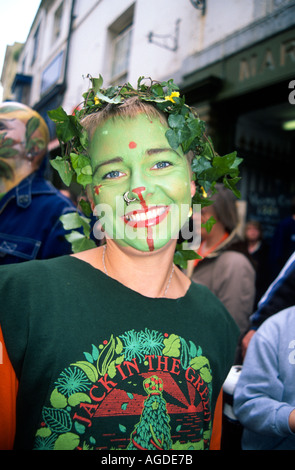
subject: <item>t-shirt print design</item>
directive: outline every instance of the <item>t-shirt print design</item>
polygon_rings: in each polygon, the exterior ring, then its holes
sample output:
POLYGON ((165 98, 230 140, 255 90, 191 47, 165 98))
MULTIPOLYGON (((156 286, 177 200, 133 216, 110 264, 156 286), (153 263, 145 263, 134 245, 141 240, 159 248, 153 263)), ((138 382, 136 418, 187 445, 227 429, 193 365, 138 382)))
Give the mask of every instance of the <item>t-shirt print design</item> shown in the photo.
POLYGON ((92 344, 89 348, 90 352, 84 352, 85 360, 78 360, 63 370, 55 381, 47 405, 43 407, 40 425, 36 433, 34 449, 75 450, 193 450, 209 448, 212 422, 211 406, 212 384, 211 368, 208 360, 203 354, 201 347, 175 334, 164 333, 147 329, 143 331, 130 330, 116 337, 112 335, 97 345, 92 344))

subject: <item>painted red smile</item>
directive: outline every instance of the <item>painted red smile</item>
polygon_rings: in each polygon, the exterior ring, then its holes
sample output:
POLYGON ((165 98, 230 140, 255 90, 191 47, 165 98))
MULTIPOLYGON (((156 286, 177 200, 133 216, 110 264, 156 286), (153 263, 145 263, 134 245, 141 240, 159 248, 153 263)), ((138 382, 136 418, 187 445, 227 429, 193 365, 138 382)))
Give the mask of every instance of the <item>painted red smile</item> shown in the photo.
POLYGON ((131 211, 123 216, 124 223, 135 228, 142 228, 149 227, 157 225, 167 216, 170 209, 169 206, 153 206, 141 210, 131 211))

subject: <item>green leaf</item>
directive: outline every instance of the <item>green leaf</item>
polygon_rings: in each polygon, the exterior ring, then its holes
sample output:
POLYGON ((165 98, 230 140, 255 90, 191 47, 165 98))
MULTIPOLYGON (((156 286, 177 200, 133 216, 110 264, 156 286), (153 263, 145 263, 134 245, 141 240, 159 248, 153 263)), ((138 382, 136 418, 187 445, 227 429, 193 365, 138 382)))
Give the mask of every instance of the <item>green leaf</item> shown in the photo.
POLYGON ((103 79, 101 75, 99 75, 99 78, 91 78, 92 85, 94 93, 97 93, 102 86, 103 84, 103 79))
POLYGON ((42 414, 43 419, 49 428, 54 432, 58 433, 62 433, 66 432, 70 430, 72 426, 71 418, 69 414, 66 410, 56 409, 45 407, 44 406, 42 414))
POLYGON ((60 177, 66 186, 69 186, 72 180, 72 178, 74 174, 74 172, 70 165, 69 161, 59 156, 54 159, 55 160, 50 160, 50 163, 52 167, 58 171, 60 177))
POLYGON ((0 148, 0 156, 3 158, 11 158, 18 154, 18 151, 12 148, 2 147, 4 148, 0 148))
POLYGON ((76 212, 72 212, 59 216, 65 230, 71 230, 83 227, 84 235, 87 237, 89 237, 91 229, 90 224, 90 219, 84 216, 81 216, 76 210, 76 212))
POLYGON ((98 91, 96 93, 97 98, 108 103, 115 104, 121 103, 122 99, 120 95, 118 95, 112 98, 110 98, 98 91))
POLYGON ((53 407, 56 408, 65 408, 67 405, 67 401, 66 397, 62 394, 55 388, 51 394, 50 398, 50 402, 53 407))
POLYGON ((88 250, 96 247, 96 245, 94 241, 88 238, 80 233, 76 231, 73 231, 69 234, 65 235, 65 237, 70 244, 71 242, 73 254, 74 253, 79 253, 79 252, 88 250))
POLYGON ((82 211, 86 217, 91 217, 92 213, 91 205, 90 205, 89 201, 83 200, 85 199, 80 199, 79 204, 82 210, 82 211))
POLYGON ((168 123, 171 128, 178 128, 184 126, 185 122, 185 118, 181 115, 176 114, 170 114, 168 118, 168 123))
POLYGON ((194 251, 195 250, 184 250, 177 248, 174 255, 174 263, 179 266, 183 269, 187 269, 187 261, 190 260, 197 259, 201 259, 203 258, 194 251))
POLYGON ((59 436, 55 442, 54 449, 55 450, 73 450, 77 447, 79 446, 80 441, 80 437, 73 433, 69 432, 59 436))
POLYGON ((39 118, 35 117, 33 117, 29 119, 26 125, 26 140, 29 141, 33 133, 36 131, 40 124, 40 122, 39 118))
POLYGON ((213 226, 216 222, 216 221, 212 215, 206 222, 201 224, 201 227, 204 227, 208 233, 210 232, 213 226))
POLYGON ((53 110, 47 111, 47 113, 50 119, 55 122, 61 122, 67 119, 67 114, 61 106, 57 107, 59 108, 53 110))
POLYGON ((174 130, 170 129, 168 129, 165 134, 170 146, 174 149, 177 149, 179 146, 179 142, 177 134, 174 130))

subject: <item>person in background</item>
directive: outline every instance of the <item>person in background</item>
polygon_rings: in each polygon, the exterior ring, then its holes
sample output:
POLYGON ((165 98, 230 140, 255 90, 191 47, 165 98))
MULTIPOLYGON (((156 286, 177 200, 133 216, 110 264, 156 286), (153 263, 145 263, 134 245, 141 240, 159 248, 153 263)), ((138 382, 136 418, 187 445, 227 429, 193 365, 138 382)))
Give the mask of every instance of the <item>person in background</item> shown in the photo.
POLYGON ((242 450, 295 450, 295 396, 294 392, 295 374, 295 334, 294 330, 295 318, 295 305, 285 309, 267 319, 258 329, 250 343, 234 394, 234 412, 240 422, 244 427, 242 441, 242 450))
POLYGON ((277 276, 284 265, 295 249, 295 196, 292 196, 290 204, 290 215, 282 220, 278 225, 275 231, 272 242, 271 246, 272 264, 272 280, 277 276))
POLYGON ((250 328, 242 340, 242 356, 245 357, 250 341, 256 330, 261 326, 264 321, 274 314, 295 304, 295 251, 290 257, 277 277, 272 283, 259 301, 257 310, 250 316, 250 328))
POLYGON ((2 102, 0 106, 0 265, 17 263, 35 259, 45 259, 71 253, 71 246, 65 239, 65 232, 59 218, 63 214, 75 211, 75 207, 70 200, 61 194, 49 181, 45 180, 43 175, 46 164, 46 156, 49 139, 49 132, 46 124, 42 117, 34 110, 25 105, 15 102, 2 102))
POLYGON ((267 289, 271 281, 270 271, 269 252, 269 246, 264 242, 263 238, 263 234, 262 227, 259 221, 254 220, 250 220, 246 223, 245 230, 245 238, 247 246, 248 251, 255 263, 256 278, 255 285, 256 292, 254 306, 254 310, 256 310, 258 302, 264 293, 267 289))
MULTIPOLYGON (((198 253, 203 259, 188 262, 187 275, 195 282, 206 286, 220 299, 234 319, 240 330, 241 339, 249 328, 249 318, 253 311, 255 295, 255 270, 251 259, 248 253, 246 245, 240 238, 237 233, 238 219, 235 198, 231 191, 220 184, 216 184, 216 193, 212 196, 213 204, 202 209, 201 214, 201 243, 198 253), (216 221, 209 233, 206 229, 205 224, 212 216, 216 221)), ((241 363, 240 347, 239 345, 236 356, 236 363, 241 363)))

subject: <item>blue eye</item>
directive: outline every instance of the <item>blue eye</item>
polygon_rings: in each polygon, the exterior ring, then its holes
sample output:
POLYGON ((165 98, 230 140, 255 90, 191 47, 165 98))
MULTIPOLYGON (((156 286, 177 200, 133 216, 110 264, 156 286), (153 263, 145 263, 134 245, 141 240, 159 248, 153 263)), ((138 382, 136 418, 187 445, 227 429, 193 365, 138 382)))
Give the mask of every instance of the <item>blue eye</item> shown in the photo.
POLYGON ((159 162, 155 164, 152 168, 153 169, 162 169, 166 168, 170 166, 172 166, 172 164, 171 163, 166 161, 161 161, 163 162, 159 162))
POLYGON ((106 174, 103 178, 104 179, 115 179, 120 177, 125 174, 119 171, 114 171, 116 170, 112 171, 106 174))

